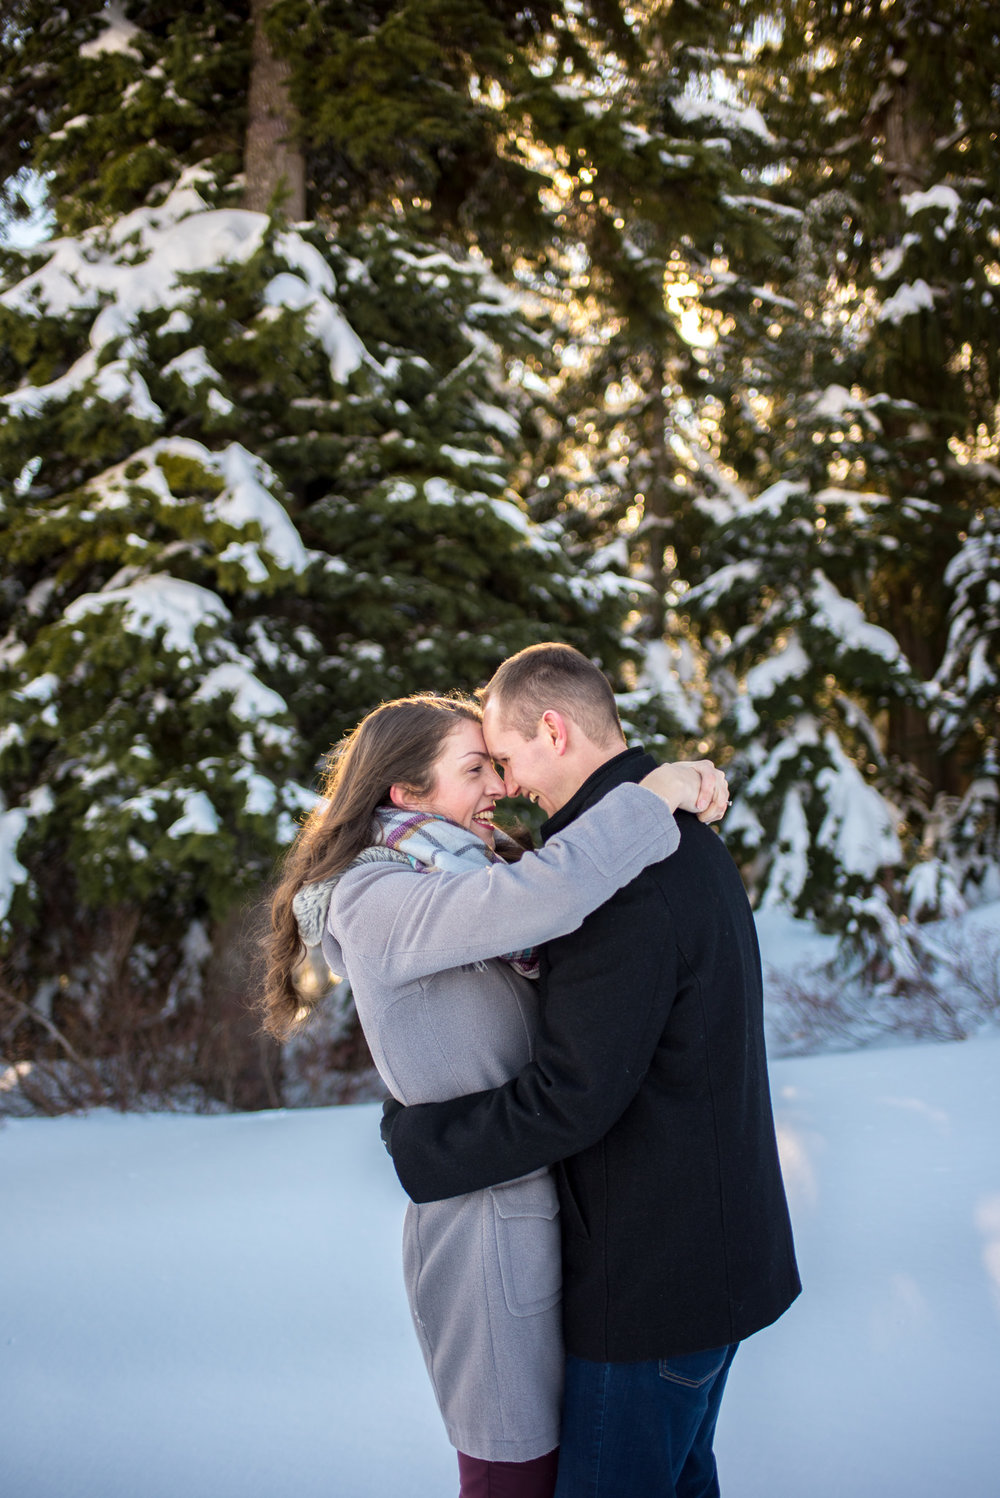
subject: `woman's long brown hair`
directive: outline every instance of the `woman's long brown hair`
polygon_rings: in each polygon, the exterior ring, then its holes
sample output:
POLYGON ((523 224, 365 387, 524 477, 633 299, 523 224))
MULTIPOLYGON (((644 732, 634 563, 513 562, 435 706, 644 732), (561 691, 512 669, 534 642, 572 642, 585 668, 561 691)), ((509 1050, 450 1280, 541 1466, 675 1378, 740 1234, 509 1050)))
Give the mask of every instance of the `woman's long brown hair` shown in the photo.
POLYGON ((384 703, 367 715, 328 756, 321 793, 323 798, 303 825, 285 859, 281 879, 270 905, 270 927, 263 939, 265 974, 259 1006, 265 1030, 284 1040, 315 1001, 296 986, 295 976, 306 954, 291 903, 302 885, 327 879, 343 871, 372 840, 372 824, 375 808, 388 803, 389 789, 395 782, 407 786, 417 797, 429 794, 435 779, 435 765, 446 739, 462 719, 481 722, 481 712, 475 700, 458 695, 421 694, 384 703))

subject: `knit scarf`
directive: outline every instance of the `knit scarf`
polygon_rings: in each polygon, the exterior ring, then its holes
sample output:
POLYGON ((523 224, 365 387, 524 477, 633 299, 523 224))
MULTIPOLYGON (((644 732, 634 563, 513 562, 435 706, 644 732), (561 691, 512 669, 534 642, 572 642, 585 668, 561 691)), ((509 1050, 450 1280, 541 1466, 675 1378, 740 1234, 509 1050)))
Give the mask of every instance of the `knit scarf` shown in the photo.
MULTIPOLYGON (((381 807, 376 810, 373 825, 374 841, 348 867, 353 868, 368 862, 404 861, 420 872, 468 872, 501 861, 499 855, 473 832, 438 814, 381 807)), ((304 885, 293 898, 293 908, 303 942, 307 947, 318 945, 325 930, 331 897, 341 874, 330 879, 304 885)), ((538 978, 538 962, 533 949, 528 949, 497 955, 524 977, 538 978)), ((494 838, 502 843, 507 836, 498 828, 494 838)))

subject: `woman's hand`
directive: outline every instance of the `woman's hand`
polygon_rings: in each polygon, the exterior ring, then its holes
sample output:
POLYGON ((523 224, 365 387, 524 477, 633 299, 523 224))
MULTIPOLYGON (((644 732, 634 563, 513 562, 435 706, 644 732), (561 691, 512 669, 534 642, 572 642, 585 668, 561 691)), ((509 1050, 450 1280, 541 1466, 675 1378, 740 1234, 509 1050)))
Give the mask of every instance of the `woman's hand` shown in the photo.
POLYGON ((721 820, 730 803, 728 782, 724 773, 716 768, 710 760, 679 762, 658 766, 639 783, 660 796, 673 811, 682 810, 696 814, 701 821, 709 823, 721 820))

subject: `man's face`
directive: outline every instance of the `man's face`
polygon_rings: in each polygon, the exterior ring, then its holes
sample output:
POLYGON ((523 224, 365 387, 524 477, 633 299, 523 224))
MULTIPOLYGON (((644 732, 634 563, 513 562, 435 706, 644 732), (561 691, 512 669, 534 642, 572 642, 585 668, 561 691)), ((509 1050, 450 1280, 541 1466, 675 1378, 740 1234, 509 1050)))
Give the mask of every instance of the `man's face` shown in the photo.
POLYGON ((543 721, 539 725, 534 738, 526 739, 514 728, 502 722, 496 702, 486 703, 483 720, 483 731, 489 753, 504 781, 505 792, 508 796, 525 795, 550 817, 568 800, 573 788, 567 786, 567 767, 543 721))

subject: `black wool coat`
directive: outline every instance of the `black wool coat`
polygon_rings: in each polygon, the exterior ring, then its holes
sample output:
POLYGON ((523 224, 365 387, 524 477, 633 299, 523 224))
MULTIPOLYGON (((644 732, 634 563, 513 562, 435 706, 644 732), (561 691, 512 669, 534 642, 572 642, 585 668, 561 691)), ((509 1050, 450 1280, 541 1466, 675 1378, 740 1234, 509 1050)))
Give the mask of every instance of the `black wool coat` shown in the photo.
MULTIPOLYGON (((532 1062, 510 1083, 491 1091, 405 1109, 395 1118, 390 1142, 397 1172, 411 1199, 425 1201, 454 1196, 555 1164, 561 1202, 565 1341, 569 1354, 601 1362, 664 1358, 739 1341, 779 1318, 800 1290, 773 1125, 763 1034, 761 968, 752 914, 736 867, 716 833, 692 816, 680 813, 681 846, 672 856, 648 868, 570 934, 549 943, 541 955, 541 1025, 532 1062)), ((655 762, 633 748, 602 765, 543 829, 543 839, 554 835, 618 783, 641 780, 655 762)))

